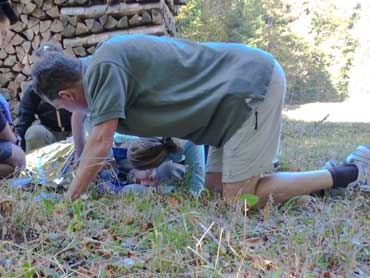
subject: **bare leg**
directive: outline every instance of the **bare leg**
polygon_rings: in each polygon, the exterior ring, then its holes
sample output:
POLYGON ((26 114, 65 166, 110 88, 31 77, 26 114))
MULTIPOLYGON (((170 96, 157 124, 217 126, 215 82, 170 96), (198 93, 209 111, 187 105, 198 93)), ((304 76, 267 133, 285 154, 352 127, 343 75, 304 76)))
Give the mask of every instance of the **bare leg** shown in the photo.
MULTIPOLYGON (((256 176, 244 181, 232 183, 222 183, 221 190, 222 195, 225 200, 230 200, 242 194, 248 193, 257 195, 260 199, 260 206, 265 204, 271 194, 275 202, 282 202, 287 200, 294 196, 313 193, 323 189, 329 188, 333 186, 333 181, 330 172, 326 170, 319 170, 317 171, 299 172, 295 173, 289 172, 272 174, 267 176, 259 177, 256 176)), ((207 173, 206 186, 211 190, 218 191, 216 189, 220 186, 222 174, 220 173, 207 173)))
POLYGON ((319 171, 299 172, 295 173, 287 172, 278 173, 260 178, 257 184, 255 195, 256 194, 264 204, 266 202, 271 194, 275 202, 282 202, 287 200, 294 196, 314 193, 323 189, 327 189, 333 186, 333 180, 329 170, 317 170, 319 171))

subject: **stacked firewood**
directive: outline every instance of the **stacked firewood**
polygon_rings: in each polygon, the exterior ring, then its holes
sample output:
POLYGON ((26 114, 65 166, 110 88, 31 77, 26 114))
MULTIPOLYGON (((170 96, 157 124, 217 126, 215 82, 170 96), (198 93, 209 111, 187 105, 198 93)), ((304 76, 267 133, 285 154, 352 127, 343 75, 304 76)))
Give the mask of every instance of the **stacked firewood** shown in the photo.
POLYGON ((97 43, 115 34, 143 34, 166 35, 174 36, 176 32, 175 19, 180 5, 184 5, 186 0, 31 0, 11 0, 20 18, 18 24, 13 25, 6 35, 0 53, 0 85, 2 93, 10 103, 13 116, 18 112, 19 101, 30 80, 32 61, 32 51, 47 42, 61 43, 66 52, 77 57, 83 57, 94 53, 97 43))

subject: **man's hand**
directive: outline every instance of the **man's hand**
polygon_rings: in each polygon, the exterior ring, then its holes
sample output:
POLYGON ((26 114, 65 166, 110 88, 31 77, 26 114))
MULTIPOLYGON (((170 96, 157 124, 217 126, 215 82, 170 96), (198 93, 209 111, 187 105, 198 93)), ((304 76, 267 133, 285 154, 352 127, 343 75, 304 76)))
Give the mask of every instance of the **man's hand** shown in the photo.
POLYGON ((82 155, 82 159, 79 166, 75 177, 70 186, 68 190, 65 194, 65 198, 76 199, 85 192, 88 186, 95 178, 107 159, 108 153, 111 147, 112 147, 114 131, 115 131, 118 123, 118 119, 113 119, 104 122, 95 126, 94 126, 86 144, 82 155))
POLYGON ((186 166, 185 166, 181 164, 172 162, 172 161, 162 163, 157 169, 156 167, 156 179, 158 183, 166 183, 178 181, 182 180, 184 178, 186 171, 186 166))

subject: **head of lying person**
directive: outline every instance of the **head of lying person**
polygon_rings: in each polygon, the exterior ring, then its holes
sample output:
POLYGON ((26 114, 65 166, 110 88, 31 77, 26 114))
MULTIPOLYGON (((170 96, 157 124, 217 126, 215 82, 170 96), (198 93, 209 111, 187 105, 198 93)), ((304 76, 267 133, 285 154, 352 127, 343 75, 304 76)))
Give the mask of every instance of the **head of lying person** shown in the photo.
POLYGON ((70 56, 58 51, 44 51, 42 54, 42 59, 39 59, 34 65, 32 69, 32 85, 36 93, 45 101, 51 104, 57 109, 63 108, 71 112, 88 112, 88 106, 84 92, 84 89, 82 79, 82 64, 80 59, 70 56))
POLYGON ((179 147, 170 137, 160 138, 154 137, 149 138, 141 138, 133 142, 128 150, 127 155, 128 160, 134 168, 140 170, 144 170, 157 167, 163 163, 167 158, 170 153, 174 153, 178 151, 179 147))
POLYGON ((129 172, 128 177, 128 182, 150 186, 156 186, 162 184, 176 184, 184 179, 187 168, 186 166, 181 164, 170 161, 163 162, 159 167, 152 169, 140 170, 134 169, 129 172))
POLYGON ((14 10, 11 5, 10 1, 6 0, 0 0, 0 43, 2 46, 7 31, 11 25, 15 24, 18 20, 17 16, 14 10))
POLYGON ((155 173, 155 170, 153 169, 141 170, 133 169, 129 172, 128 177, 128 181, 129 183, 138 184, 149 186, 157 186, 158 184, 155 173))

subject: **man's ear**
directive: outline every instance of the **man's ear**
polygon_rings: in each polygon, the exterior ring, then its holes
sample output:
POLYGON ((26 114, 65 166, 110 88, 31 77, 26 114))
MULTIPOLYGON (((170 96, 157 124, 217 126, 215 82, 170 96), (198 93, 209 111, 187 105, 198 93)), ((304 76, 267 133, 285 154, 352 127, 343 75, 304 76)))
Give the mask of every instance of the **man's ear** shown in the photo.
POLYGON ((70 101, 74 101, 75 99, 73 93, 69 90, 62 90, 58 92, 58 96, 63 99, 66 100, 70 101))

